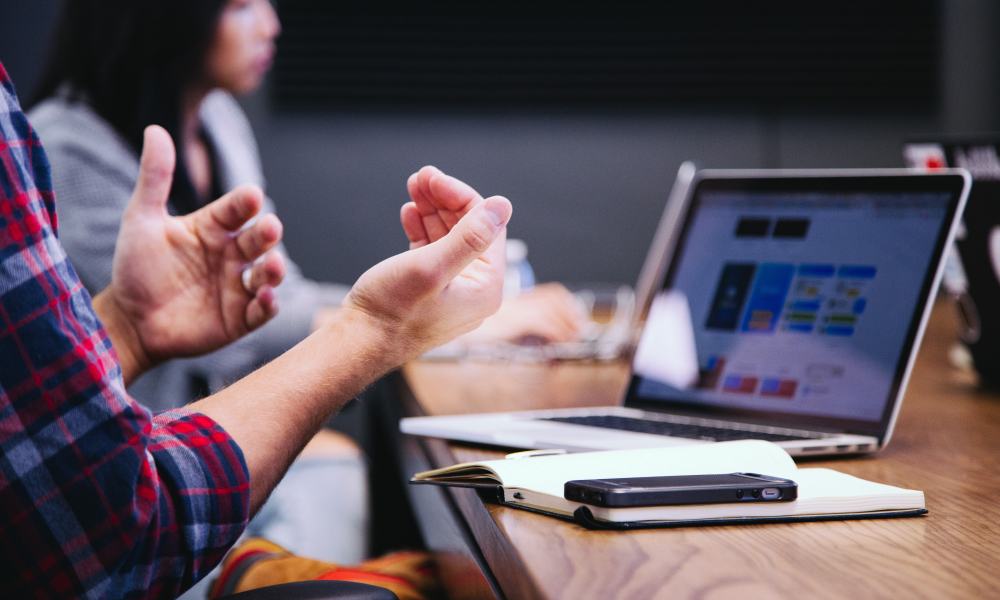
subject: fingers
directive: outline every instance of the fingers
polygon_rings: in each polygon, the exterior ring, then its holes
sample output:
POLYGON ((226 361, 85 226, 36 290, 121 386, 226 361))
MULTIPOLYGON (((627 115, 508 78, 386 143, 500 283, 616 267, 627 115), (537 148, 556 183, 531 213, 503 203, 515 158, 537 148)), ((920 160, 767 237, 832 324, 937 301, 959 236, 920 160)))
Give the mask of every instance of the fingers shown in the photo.
POLYGON ((589 316, 580 302, 565 286, 557 283, 545 283, 534 287, 527 295, 535 296, 549 308, 552 314, 552 320, 557 322, 574 336, 578 335, 589 320, 589 316))
POLYGON ((578 339, 582 329, 582 322, 574 319, 572 315, 567 313, 559 307, 554 306, 544 311, 540 311, 545 317, 542 322, 548 325, 543 328, 544 333, 543 336, 550 342, 565 342, 578 339))
POLYGON ((285 267, 284 260, 280 254, 272 253, 264 259, 256 262, 251 268, 247 290, 253 297, 247 305, 245 318, 248 331, 256 329, 276 315, 278 310, 277 299, 274 288, 281 283, 285 274, 285 267))
POLYGON ((432 242, 444 236, 470 210, 482 200, 482 196, 473 188, 467 184, 442 172, 434 166, 425 166, 409 177, 407 184, 408 192, 422 219, 425 231, 428 235, 427 239, 432 242))
POLYGON ((551 322, 540 322, 528 328, 516 339, 507 340, 515 343, 525 338, 546 343, 561 343, 571 341, 577 339, 577 332, 555 323, 551 322))
POLYGON ((512 206, 506 198, 494 196, 481 203, 463 217, 451 231, 442 239, 425 247, 425 258, 433 267, 433 272, 439 273, 445 284, 450 281, 475 259, 484 257, 491 263, 502 264, 504 249, 495 243, 502 238, 512 213, 512 206))
POLYGON ((237 246, 244 260, 248 262, 255 260, 278 244, 282 237, 283 229, 281 222, 275 214, 266 214, 250 227, 239 233, 236 239, 237 246))
POLYGON ((253 299, 247 304, 245 318, 248 331, 256 329, 268 321, 276 315, 278 310, 277 300, 275 292, 273 288, 269 286, 262 286, 256 293, 253 299))
POLYGON ((274 288, 280 285, 286 273, 286 268, 284 259, 280 253, 272 252, 261 259, 254 262, 252 266, 249 268, 246 288, 249 293, 256 295, 257 291, 266 286, 274 288))
POLYGON ((192 216, 200 221, 202 225, 218 227, 227 232, 236 232, 261 211, 263 204, 263 192, 258 186, 240 186, 195 212, 192 216))
POLYGON ((541 337, 545 342, 552 343, 568 342, 579 338, 582 328, 575 322, 567 320, 553 308, 544 308, 539 310, 532 321, 524 324, 522 335, 541 337))
POLYGON ((165 212, 171 186, 175 165, 175 149, 169 134, 161 127, 154 125, 145 128, 138 178, 129 206, 142 211, 165 212))
POLYGON ((482 199, 481 195, 472 187, 460 180, 431 167, 435 171, 426 178, 426 187, 430 194, 431 199, 435 202, 439 209, 443 208, 447 211, 457 213, 459 217, 465 214, 482 199))
POLYGON ((426 170, 433 167, 424 167, 421 171, 410 176, 407 182, 407 188, 414 205, 421 217, 423 228, 427 234, 427 241, 432 242, 445 237, 449 229, 439 214, 429 194, 429 189, 421 175, 426 170))
POLYGON ((246 307, 245 320, 247 330, 251 331, 261 326, 275 316, 278 311, 277 297, 274 290, 282 281, 286 272, 286 268, 283 256, 276 252, 271 252, 253 264, 248 272, 247 282, 244 286, 252 298, 246 307))
POLYGON ((459 216, 463 215, 482 199, 481 195, 473 188, 461 180, 446 174, 436 167, 428 165, 423 167, 412 176, 424 199, 431 203, 434 209, 439 209, 459 213, 459 216))
POLYGON ((424 246, 430 241, 422 220, 421 216, 414 202, 410 202, 403 205, 401 209, 400 218, 403 229, 410 243, 410 249, 418 248, 424 246))

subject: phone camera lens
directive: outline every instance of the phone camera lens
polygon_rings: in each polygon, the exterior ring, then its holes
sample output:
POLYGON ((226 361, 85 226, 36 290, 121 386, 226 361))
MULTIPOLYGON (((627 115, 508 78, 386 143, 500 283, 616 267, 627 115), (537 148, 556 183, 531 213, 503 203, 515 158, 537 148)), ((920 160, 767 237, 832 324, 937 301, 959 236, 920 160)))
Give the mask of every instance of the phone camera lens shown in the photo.
POLYGON ((756 489, 752 490, 752 496, 755 498, 759 498, 760 496, 760 490, 756 489))
POLYGON ((744 496, 744 490, 742 489, 737 489, 736 491, 736 495, 737 499, 742 499, 744 496))

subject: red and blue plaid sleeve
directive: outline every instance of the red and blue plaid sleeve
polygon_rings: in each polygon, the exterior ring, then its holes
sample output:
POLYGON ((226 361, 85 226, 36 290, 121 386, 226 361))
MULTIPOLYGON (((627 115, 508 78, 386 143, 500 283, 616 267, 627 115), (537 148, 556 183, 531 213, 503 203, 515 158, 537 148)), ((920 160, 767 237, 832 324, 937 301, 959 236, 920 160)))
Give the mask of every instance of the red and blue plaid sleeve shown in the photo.
POLYGON ((209 571, 237 539, 248 519, 249 477, 240 448, 217 423, 200 414, 168 413, 154 417, 125 393, 120 366, 107 333, 93 311, 91 300, 59 244, 48 162, 37 138, 20 109, 9 78, 0 64, 0 597, 173 597, 209 571))

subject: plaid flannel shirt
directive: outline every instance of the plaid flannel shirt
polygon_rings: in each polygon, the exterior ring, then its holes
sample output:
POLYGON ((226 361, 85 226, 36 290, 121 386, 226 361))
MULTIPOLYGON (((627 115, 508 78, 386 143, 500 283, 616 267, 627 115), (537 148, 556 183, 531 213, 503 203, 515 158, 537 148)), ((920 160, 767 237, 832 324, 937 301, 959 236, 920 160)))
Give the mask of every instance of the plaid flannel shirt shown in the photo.
POLYGON ((12 84, 0 64, 0 597, 173 597, 209 571, 244 530, 249 512, 249 475, 239 446, 213 421, 202 414, 166 413, 154 417, 126 394, 119 363, 107 333, 93 311, 91 300, 59 244, 49 165, 39 141, 19 107, 12 84))

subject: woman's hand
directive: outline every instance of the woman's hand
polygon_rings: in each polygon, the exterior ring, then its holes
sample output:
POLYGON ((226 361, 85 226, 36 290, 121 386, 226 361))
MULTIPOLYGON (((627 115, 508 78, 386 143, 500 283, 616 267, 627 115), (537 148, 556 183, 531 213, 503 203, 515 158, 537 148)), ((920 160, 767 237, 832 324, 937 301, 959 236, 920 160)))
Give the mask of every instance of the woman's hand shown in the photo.
POLYGON ((573 341, 579 339, 588 321, 585 311, 575 296, 559 283, 546 283, 537 286, 517 296, 505 299, 497 313, 486 319, 479 328, 462 337, 463 342, 473 344, 501 341, 515 343, 533 340, 543 343, 556 343, 573 341))

